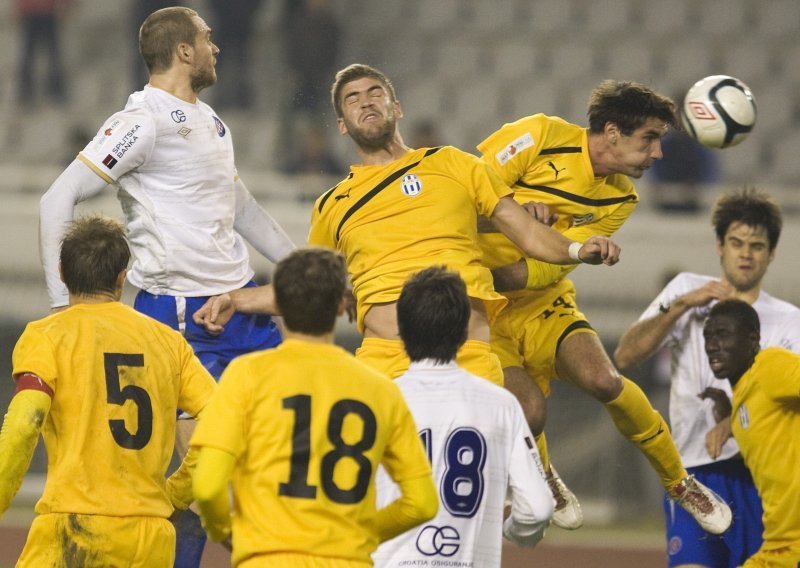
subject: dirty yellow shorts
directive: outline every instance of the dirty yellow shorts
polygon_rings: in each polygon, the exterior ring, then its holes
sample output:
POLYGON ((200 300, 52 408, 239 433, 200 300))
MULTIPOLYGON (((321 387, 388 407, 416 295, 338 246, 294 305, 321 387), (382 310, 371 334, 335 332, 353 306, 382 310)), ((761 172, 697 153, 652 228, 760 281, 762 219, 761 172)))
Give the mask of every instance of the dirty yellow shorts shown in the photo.
POLYGON ((66 513, 51 513, 37 516, 32 523, 26 543, 17 564, 17 568, 45 568, 69 566, 79 566, 83 568, 105 568, 124 567, 147 568, 171 568, 174 562, 175 548, 175 531, 171 522, 165 518, 153 517, 115 517, 66 513))

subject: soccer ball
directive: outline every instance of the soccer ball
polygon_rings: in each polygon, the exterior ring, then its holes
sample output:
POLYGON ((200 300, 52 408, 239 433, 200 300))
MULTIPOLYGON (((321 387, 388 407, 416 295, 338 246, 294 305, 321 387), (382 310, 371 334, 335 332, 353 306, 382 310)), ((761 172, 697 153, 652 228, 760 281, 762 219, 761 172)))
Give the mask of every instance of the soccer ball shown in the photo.
POLYGON ((741 81, 733 77, 724 75, 714 75, 702 79, 694 84, 687 93, 684 100, 681 115, 683 126, 690 136, 702 144, 712 148, 725 148, 737 145, 744 140, 755 125, 757 112, 755 99, 749 87, 741 81))

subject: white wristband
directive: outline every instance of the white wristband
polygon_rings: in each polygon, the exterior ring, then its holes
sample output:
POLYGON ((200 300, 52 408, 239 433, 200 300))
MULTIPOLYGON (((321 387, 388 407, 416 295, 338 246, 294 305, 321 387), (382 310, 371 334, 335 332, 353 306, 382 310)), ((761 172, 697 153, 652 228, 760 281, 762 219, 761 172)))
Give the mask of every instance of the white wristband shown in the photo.
POLYGON ((568 253, 569 257, 579 263, 583 262, 579 255, 579 253, 583 245, 584 244, 579 242, 575 241, 569 245, 568 249, 568 253))

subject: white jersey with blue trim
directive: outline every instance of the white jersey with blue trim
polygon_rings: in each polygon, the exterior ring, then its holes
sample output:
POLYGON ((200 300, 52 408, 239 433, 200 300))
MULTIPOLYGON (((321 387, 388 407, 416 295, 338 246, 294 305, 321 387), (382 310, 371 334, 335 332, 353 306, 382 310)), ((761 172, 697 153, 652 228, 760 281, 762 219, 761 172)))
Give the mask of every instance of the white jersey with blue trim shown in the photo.
POLYGON ((144 90, 131 94, 124 110, 110 117, 78 157, 108 182, 115 186, 127 221, 128 234, 135 261, 129 273, 130 283, 151 293, 184 296, 209 296, 239 288, 253 277, 245 241, 234 229, 236 202, 234 184, 237 177, 231 133, 210 106, 200 101, 189 103, 151 86, 145 86, 144 90))
MULTIPOLYGON (((708 386, 724 390, 732 401, 732 395, 729 381, 716 378, 710 368, 706 354, 703 333, 703 326, 710 310, 716 302, 712 302, 707 306, 692 308, 679 318, 660 346, 669 346, 671 353, 671 385, 669 411, 671 432, 685 467, 695 467, 709 464, 734 457, 740 451, 734 439, 730 438, 723 447, 721 455, 715 460, 709 456, 705 445, 706 433, 716 425, 713 415, 713 402, 698 397, 708 386)), ((771 296, 762 290, 753 306, 758 314, 761 328, 761 348, 776 346, 800 353, 800 309, 789 303, 771 296)), ((677 298, 710 282, 719 278, 691 273, 680 273, 662 290, 640 317, 639 321, 657 316, 660 307, 669 305, 677 298)))
MULTIPOLYGON (((435 518, 379 546, 373 556, 376 567, 423 566, 450 566, 499 567, 501 563, 502 537, 504 533, 523 545, 532 546, 541 538, 552 514, 553 498, 545 482, 541 462, 520 405, 511 393, 458 367, 455 363, 437 364, 430 359, 411 363, 408 371, 396 380, 408 404, 429 457, 439 494, 439 511, 435 518), (504 527, 503 512, 506 495, 511 499, 512 514, 504 527)), ((400 491, 380 468, 376 478, 378 506, 382 507, 399 497, 400 491)))

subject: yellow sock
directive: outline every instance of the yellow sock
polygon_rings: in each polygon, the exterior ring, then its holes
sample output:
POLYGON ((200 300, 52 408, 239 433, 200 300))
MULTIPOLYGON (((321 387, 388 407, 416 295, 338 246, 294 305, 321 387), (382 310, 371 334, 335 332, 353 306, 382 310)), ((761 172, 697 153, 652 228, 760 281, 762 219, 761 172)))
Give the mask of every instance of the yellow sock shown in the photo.
POLYGON ((546 474, 549 473, 550 467, 549 455, 547 445, 546 437, 543 431, 539 436, 535 436, 535 440, 537 448, 538 449, 543 467, 546 474))
POLYGON ((675 487, 687 474, 666 423, 661 416, 652 406, 644 393, 635 383, 623 377, 623 390, 615 400, 605 404, 606 408, 619 431, 629 440, 635 444, 648 460, 659 476, 665 489, 669 490, 675 487))

